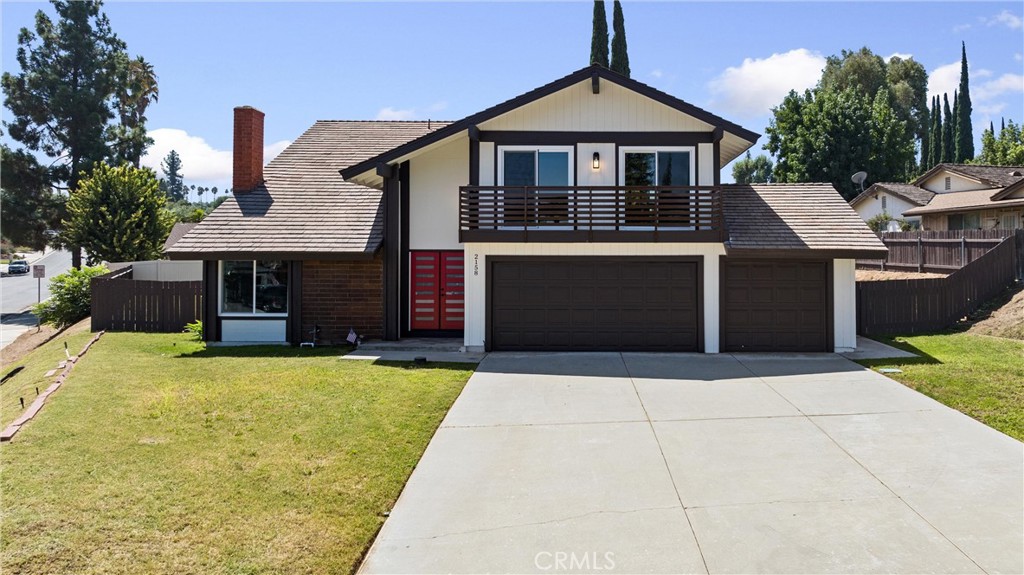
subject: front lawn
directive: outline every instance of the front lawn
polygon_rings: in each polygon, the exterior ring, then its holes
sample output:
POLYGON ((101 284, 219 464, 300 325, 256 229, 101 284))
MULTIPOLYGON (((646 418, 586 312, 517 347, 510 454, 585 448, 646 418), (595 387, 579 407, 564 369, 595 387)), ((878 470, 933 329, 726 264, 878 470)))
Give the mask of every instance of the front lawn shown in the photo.
POLYGON ((1024 342, 994 337, 956 333, 888 338, 879 341, 919 354, 920 358, 896 360, 865 360, 858 362, 871 368, 894 367, 901 369, 903 373, 885 374, 900 382, 1015 438, 1024 441, 1024 342))
POLYGON ((352 570, 375 535, 433 433, 472 372, 465 366, 433 364, 424 367, 340 360, 338 350, 271 347, 206 349, 185 335, 108 333, 91 349, 37 417, 0 449, 2 509, 0 573, 346 573, 352 570))

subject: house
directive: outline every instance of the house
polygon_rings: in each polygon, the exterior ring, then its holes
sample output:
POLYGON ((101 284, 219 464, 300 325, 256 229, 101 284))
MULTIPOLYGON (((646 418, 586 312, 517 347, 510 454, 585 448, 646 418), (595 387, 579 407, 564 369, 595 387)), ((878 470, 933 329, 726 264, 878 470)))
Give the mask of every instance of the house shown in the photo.
POLYGON ((1016 229, 1024 227, 1024 167, 962 164, 939 164, 909 184, 877 183, 851 201, 851 205, 865 221, 883 212, 918 223, 922 229, 937 231, 953 230, 1016 229))
POLYGON ((262 154, 264 114, 250 107, 235 108, 234 194, 168 250, 171 258, 204 260, 206 334, 208 341, 309 341, 315 330, 319 342, 341 342, 352 328, 363 336, 392 340, 411 336, 456 335, 472 350, 827 351, 856 347, 854 259, 884 257, 885 247, 830 184, 721 185, 720 169, 755 144, 759 135, 654 88, 593 65, 456 122, 318 121, 264 168, 262 154))

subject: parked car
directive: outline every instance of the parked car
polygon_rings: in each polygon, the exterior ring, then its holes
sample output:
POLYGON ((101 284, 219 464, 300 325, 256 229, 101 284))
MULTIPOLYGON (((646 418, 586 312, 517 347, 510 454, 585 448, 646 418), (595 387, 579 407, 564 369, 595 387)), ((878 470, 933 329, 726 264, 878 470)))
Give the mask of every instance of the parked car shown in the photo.
POLYGON ((28 263, 24 260, 12 260, 8 266, 8 274, 27 274, 29 271, 29 267, 28 263))

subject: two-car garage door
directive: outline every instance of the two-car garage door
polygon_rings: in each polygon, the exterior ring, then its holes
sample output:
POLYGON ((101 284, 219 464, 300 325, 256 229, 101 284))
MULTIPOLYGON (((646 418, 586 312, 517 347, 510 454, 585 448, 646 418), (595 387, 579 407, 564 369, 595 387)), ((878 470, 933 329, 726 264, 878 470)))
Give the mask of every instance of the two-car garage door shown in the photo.
POLYGON ((697 351, 700 347, 700 302, 698 262, 694 260, 597 257, 501 258, 491 263, 489 298, 489 347, 495 350, 548 350, 571 351, 626 350, 662 351, 697 351))
MULTIPOLYGON (((608 351, 700 351, 702 347, 701 268, 698 259, 674 258, 556 257, 510 257, 493 260, 489 268, 487 348, 495 350, 608 351)), ((823 352, 832 350, 832 282, 830 261, 756 260, 721 259, 721 351, 776 351, 823 352)))

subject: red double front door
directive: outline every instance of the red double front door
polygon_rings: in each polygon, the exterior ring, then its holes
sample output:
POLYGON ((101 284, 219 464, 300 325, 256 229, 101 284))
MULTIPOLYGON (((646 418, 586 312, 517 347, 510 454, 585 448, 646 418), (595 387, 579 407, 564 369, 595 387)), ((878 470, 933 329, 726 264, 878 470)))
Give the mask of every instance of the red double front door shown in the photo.
POLYGON ((411 330, 462 330, 464 326, 465 300, 464 265, 464 251, 411 251, 410 256, 410 273, 411 277, 410 302, 411 330))

